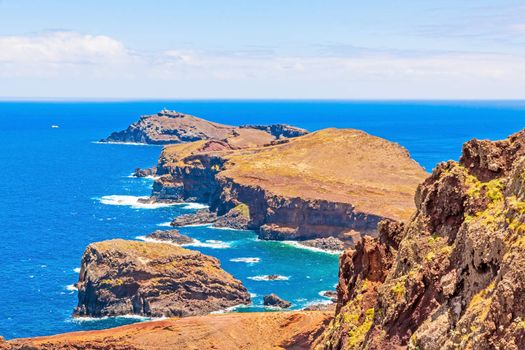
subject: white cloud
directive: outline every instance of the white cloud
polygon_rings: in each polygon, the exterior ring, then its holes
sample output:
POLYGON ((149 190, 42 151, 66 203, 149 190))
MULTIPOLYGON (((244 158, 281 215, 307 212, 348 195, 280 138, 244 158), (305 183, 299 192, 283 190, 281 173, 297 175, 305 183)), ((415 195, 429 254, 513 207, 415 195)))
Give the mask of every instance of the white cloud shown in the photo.
POLYGON ((0 61, 14 63, 36 62, 45 63, 76 63, 81 64, 108 61, 120 61, 127 58, 128 54, 123 44, 116 40, 106 36, 98 36, 86 35, 73 32, 52 32, 33 36, 10 36, 0 37, 0 61))
POLYGON ((51 32, 30 36, 16 36, 0 37, 0 78, 11 84, 0 84, 0 96, 64 96, 115 97, 208 97, 355 98, 514 98, 525 97, 519 86, 525 86, 525 57, 517 55, 467 52, 417 52, 364 48, 354 48, 350 54, 335 51, 329 55, 289 55, 267 52, 210 52, 169 48, 159 53, 135 51, 125 47, 123 43, 111 37, 87 35, 73 32, 51 32))

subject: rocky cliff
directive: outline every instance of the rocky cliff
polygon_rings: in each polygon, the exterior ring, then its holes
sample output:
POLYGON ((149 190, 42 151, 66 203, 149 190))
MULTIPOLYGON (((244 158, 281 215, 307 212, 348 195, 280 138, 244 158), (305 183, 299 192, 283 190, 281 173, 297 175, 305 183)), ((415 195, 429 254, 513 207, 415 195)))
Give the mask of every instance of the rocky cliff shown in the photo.
POLYGON ((239 134, 248 133, 253 142, 267 143, 277 139, 298 136, 308 133, 306 130, 283 124, 279 124, 266 126, 256 126, 258 125, 238 127, 211 122, 206 120, 190 115, 168 110, 163 110, 156 114, 142 116, 140 120, 130 125, 127 129, 117 132, 112 133, 109 137, 101 140, 101 142, 115 142, 155 144, 159 145, 191 142, 201 140, 224 140, 238 136, 239 134))
POLYGON ((203 141, 182 145, 171 145, 164 148, 157 166, 157 176, 161 176, 154 184, 153 195, 157 200, 196 201, 207 203, 220 215, 229 214, 232 210, 242 213, 247 219, 247 228, 258 230, 260 238, 281 240, 292 239, 301 240, 333 236, 348 241, 358 233, 375 233, 377 224, 383 218, 402 220, 408 219, 414 210, 413 195, 417 186, 426 176, 425 171, 411 158, 406 150, 397 144, 351 129, 328 129, 264 146, 235 149, 229 147, 218 147, 215 142, 203 141))
POLYGON ((237 305, 250 303, 250 296, 243 284, 221 269, 218 260, 195 251, 188 250, 171 244, 128 241, 118 239, 90 244, 83 255, 78 284, 78 305, 74 312, 75 316, 91 316, 95 317, 134 314, 148 316, 179 316, 200 315, 237 305))
POLYGON ((148 350, 171 349, 203 350, 207 349, 224 350, 242 349, 246 350, 309 349, 313 340, 322 330, 331 317, 328 312, 278 312, 256 313, 237 313, 222 315, 214 315, 200 316, 141 323, 110 329, 85 332, 67 333, 59 335, 29 339, 19 339, 3 342, 0 338, 0 350, 20 350, 24 349, 41 350, 148 350))
POLYGON ((316 349, 384 349, 388 348, 431 349, 525 349, 525 130, 504 140, 495 142, 474 140, 465 143, 460 162, 441 163, 419 187, 416 194, 417 213, 405 227, 391 223, 381 228, 379 238, 365 240, 353 250, 348 250, 341 258, 338 307, 336 317, 322 336, 317 340, 316 349))

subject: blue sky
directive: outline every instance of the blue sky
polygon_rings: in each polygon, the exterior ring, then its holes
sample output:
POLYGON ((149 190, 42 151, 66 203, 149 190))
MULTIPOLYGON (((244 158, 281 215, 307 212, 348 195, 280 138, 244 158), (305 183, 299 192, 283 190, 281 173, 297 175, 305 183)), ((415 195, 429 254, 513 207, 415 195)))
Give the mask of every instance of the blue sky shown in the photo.
POLYGON ((108 0, 104 1, 0 0, 0 97, 122 98, 318 98, 351 99, 512 99, 525 98, 525 1, 496 0, 492 1, 356 1, 264 0, 182 1, 108 0))

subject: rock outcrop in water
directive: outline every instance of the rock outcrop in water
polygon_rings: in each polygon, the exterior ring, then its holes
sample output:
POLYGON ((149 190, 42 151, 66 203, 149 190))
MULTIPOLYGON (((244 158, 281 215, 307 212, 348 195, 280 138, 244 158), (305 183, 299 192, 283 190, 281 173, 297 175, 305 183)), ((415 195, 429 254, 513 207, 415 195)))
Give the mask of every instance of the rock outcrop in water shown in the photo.
POLYGON ((379 239, 365 238, 362 244, 344 254, 341 258, 337 314, 333 322, 317 341, 316 349, 377 349, 398 348, 421 349, 525 349, 525 130, 502 141, 493 142, 473 140, 465 144, 460 162, 440 163, 428 179, 419 186, 416 196, 417 213, 405 227, 394 223, 383 225, 379 239))
POLYGON ((221 315, 199 316, 140 323, 111 329, 83 332, 67 333, 59 335, 26 339, 17 339, 6 342, 0 342, 0 349, 7 350, 142 350, 177 349, 205 350, 209 349, 222 350, 244 349, 246 350, 309 349, 313 340, 318 336, 331 317, 329 312, 301 312, 236 313, 221 315))
POLYGON ((266 306, 284 308, 289 308, 292 304, 289 302, 272 293, 263 297, 263 304, 266 306))
POLYGON ((194 240, 191 238, 182 234, 177 230, 157 230, 152 233, 147 235, 146 238, 159 241, 163 241, 169 243, 180 245, 192 243, 194 240))
MULTIPOLYGON (((252 142, 263 144, 272 142, 277 139, 299 136, 307 133, 306 130, 287 125, 280 124, 265 126, 247 126, 239 127, 210 122, 206 120, 190 115, 168 110, 163 110, 156 114, 142 116, 139 121, 132 124, 125 130, 113 133, 108 137, 100 141, 103 142, 134 143, 156 144, 158 145, 182 143, 203 140, 223 140, 239 138, 239 135, 248 134, 252 142)), ((231 146, 237 146, 234 141, 231 146)))
MULTIPOLYGON (((384 218, 404 220, 409 218, 414 209, 413 194, 417 186, 427 175, 419 165, 411 159, 407 151, 397 144, 351 129, 328 129, 290 139, 283 143, 239 149, 212 147, 209 140, 180 145, 165 146, 157 166, 157 176, 161 177, 154 183, 153 197, 161 201, 196 201, 209 204, 211 211, 231 217, 232 210, 246 220, 246 224, 237 226, 257 230, 261 239, 288 240, 303 240, 332 237, 348 242, 360 234, 375 234, 377 223, 384 218)), ((175 220, 174 225, 192 221, 190 217, 175 220)), ((203 213, 198 213, 194 223, 202 223, 203 213)), ((210 218, 214 224, 220 219, 210 218)))
POLYGON ((245 287, 237 280, 220 268, 220 264, 217 259, 189 250, 169 244, 128 241, 118 239, 90 244, 84 253, 78 284, 78 305, 74 312, 74 316, 89 316, 96 317, 132 314, 157 317, 164 316, 185 316, 205 314, 237 305, 250 303, 250 296, 245 287))

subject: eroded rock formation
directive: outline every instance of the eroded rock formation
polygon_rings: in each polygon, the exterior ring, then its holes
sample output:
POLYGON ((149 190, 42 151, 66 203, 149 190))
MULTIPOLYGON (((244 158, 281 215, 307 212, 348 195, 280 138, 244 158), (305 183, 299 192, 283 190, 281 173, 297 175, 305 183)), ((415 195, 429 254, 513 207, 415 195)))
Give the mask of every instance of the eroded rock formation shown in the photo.
POLYGON ((208 202, 210 209, 220 216, 234 212, 241 213, 246 222, 246 227, 257 230, 261 239, 288 240, 303 240, 332 237, 348 242, 364 233, 375 234, 378 221, 384 218, 404 220, 409 218, 414 209, 413 194, 417 186, 427 174, 409 155, 405 149, 398 145, 360 131, 348 129, 326 129, 277 144, 241 149, 210 147, 210 142, 201 141, 183 145, 171 145, 164 148, 157 165, 157 176, 161 176, 154 184, 152 196, 158 200, 208 202))
POLYGON ((396 234, 388 236, 382 234, 378 240, 363 239, 363 245, 341 256, 338 309, 335 320, 317 342, 316 349, 375 349, 398 348, 425 349, 525 349, 525 343, 525 157, 525 132, 520 132, 502 141, 493 142, 473 140, 465 144, 460 162, 450 162, 439 164, 428 179, 420 185, 416 194, 417 213, 405 227, 391 223, 382 227, 392 229, 396 234))
POLYGON ((169 244, 128 241, 118 239, 90 244, 83 255, 78 284, 78 305, 74 312, 75 316, 90 316, 95 317, 131 314, 159 317, 164 316, 181 316, 200 315, 237 305, 250 303, 250 297, 244 285, 220 268, 219 260, 200 253, 169 244))

